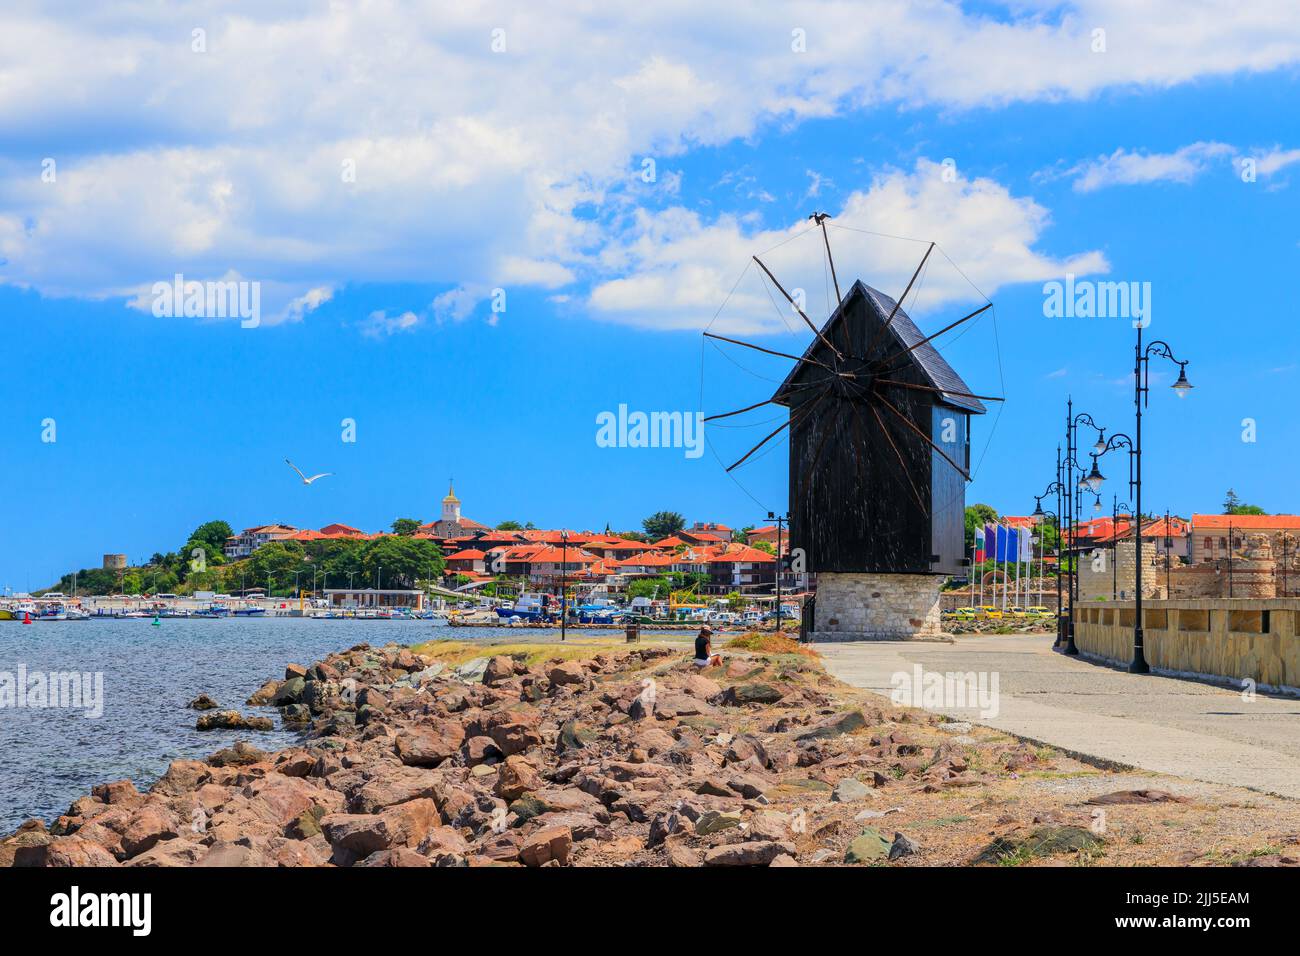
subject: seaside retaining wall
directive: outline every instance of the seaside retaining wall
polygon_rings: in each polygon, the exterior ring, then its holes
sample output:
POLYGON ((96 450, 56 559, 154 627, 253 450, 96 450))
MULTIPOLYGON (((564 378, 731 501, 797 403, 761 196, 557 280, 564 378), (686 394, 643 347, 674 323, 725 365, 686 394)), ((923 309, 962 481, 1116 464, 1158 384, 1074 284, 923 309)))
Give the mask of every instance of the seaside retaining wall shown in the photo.
MULTIPOLYGON (((1300 694, 1300 599, 1208 599, 1143 601, 1145 657, 1154 671, 1177 676, 1192 676, 1229 681, 1239 686, 1242 679, 1252 679, 1260 689, 1300 694)), ((1106 602, 1083 604, 1077 610, 1075 642, 1082 654, 1120 666, 1132 662, 1135 611, 1133 602, 1106 602)))

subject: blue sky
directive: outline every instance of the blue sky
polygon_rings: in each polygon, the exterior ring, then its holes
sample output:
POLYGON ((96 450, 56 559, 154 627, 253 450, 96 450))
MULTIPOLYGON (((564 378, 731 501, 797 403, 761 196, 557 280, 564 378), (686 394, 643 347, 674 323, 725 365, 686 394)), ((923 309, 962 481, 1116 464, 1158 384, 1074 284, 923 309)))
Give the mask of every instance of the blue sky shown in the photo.
POLYGON ((363 17, 291 3, 216 16, 184 5, 142 22, 120 13, 83 23, 20 4, 0 33, 12 71, 0 94, 0 311, 6 345, 0 420, 0 586, 37 587, 112 550, 138 557, 179 546, 192 526, 220 516, 237 528, 276 520, 313 528, 336 520, 377 531, 399 516, 434 518, 451 475, 470 518, 627 529, 661 507, 742 527, 785 503, 784 445, 728 477, 719 460, 772 428, 710 429, 710 452, 597 447, 596 415, 619 408, 718 412, 766 398, 783 363, 746 362, 747 373, 701 341, 705 326, 790 352, 808 340, 753 306, 749 256, 784 242, 767 260, 787 286, 805 288, 814 320, 827 314, 819 236, 801 233, 813 209, 829 211, 841 285, 856 277, 898 295, 925 244, 867 237, 856 229, 934 241, 948 255, 929 270, 913 315, 930 332, 981 303, 957 268, 994 301, 996 313, 944 352, 977 391, 1007 395, 1004 412, 976 421, 973 444, 982 461, 966 499, 1025 514, 1050 478, 1067 394, 1110 429, 1132 432, 1132 329, 1127 318, 1045 318, 1043 284, 1065 276, 1152 284, 1152 338, 1168 339, 1198 388, 1182 403, 1166 390, 1176 370, 1157 364, 1146 425, 1145 507, 1184 513, 1217 510, 1227 488, 1270 511, 1300 510, 1293 481, 1300 430, 1288 407, 1300 361, 1293 283, 1300 255, 1300 129, 1294 119, 1300 32, 1282 5, 1258 4, 1232 20, 1156 4, 1142 19, 1114 4, 913 8, 882 3, 870 19, 815 5, 723 17, 674 3, 621 18, 438 8, 425 17, 382 5, 363 17), (150 287, 178 272, 198 281, 232 278, 261 283, 262 323, 152 315, 150 287), (282 460, 335 475, 304 488, 282 460), (1096 26, 1106 29, 1106 52, 1090 51, 1096 26), (506 50, 491 53, 492 29, 505 30, 506 50), (356 442, 341 441, 344 419, 356 420, 356 442), (1256 420, 1257 441, 1241 440, 1245 418, 1256 420), (44 159, 56 160, 56 180, 41 181, 44 159))

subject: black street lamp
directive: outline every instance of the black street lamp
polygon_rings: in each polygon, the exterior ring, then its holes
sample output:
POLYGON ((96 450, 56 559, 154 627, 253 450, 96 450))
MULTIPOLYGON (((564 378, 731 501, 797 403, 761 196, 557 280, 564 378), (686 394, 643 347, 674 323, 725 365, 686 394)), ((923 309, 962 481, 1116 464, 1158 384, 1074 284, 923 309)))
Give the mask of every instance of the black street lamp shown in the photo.
POLYGON ((1153 341, 1144 350, 1142 342, 1143 324, 1138 324, 1135 351, 1134 383, 1135 389, 1134 396, 1136 415, 1135 439, 1132 449, 1134 468, 1135 507, 1137 515, 1136 608, 1134 643, 1134 657, 1129 669, 1133 673, 1148 673, 1150 668, 1145 658, 1143 641, 1141 536, 1142 504, 1141 498, 1142 430, 1142 409, 1149 400, 1149 366, 1152 355, 1165 358, 1179 366, 1179 377, 1171 387, 1180 399, 1187 397, 1193 387, 1186 377, 1185 368, 1188 363, 1175 357, 1170 346, 1162 340, 1153 341))
POLYGON ((775 612, 774 633, 781 633, 781 619, 782 615, 781 594, 781 578, 783 555, 783 547, 782 536, 784 524, 789 521, 789 514, 779 515, 769 510, 767 519, 776 523, 777 531, 775 595, 775 612))
MULTIPOLYGON (((1112 601, 1117 600, 1118 547, 1119 543, 1118 520, 1122 508, 1125 515, 1133 523, 1134 517, 1131 507, 1127 503, 1119 504, 1117 495, 1113 495, 1112 518, 1112 554, 1113 576, 1112 601)), ((1139 529, 1137 550, 1135 554, 1140 555, 1140 529, 1139 529)))
MULTIPOLYGON (((1102 480, 1094 462, 1092 472, 1085 477, 1083 467, 1077 461, 1077 453, 1081 451, 1078 440, 1078 430, 1080 425, 1092 428, 1099 434, 1091 450, 1097 455, 1104 446, 1104 431, 1088 413, 1074 414, 1072 397, 1067 402, 1066 435, 1066 449, 1064 459, 1058 457, 1058 482, 1061 486, 1065 515, 1065 525, 1069 528, 1071 551, 1077 543, 1077 525, 1082 493, 1085 489, 1095 492, 1102 480), (1076 470, 1080 473, 1079 482, 1075 482, 1074 474, 1076 470)), ((1063 653, 1073 656, 1078 654, 1075 638, 1075 608, 1078 597, 1078 572, 1077 557, 1072 555, 1071 559, 1069 616, 1066 625, 1066 644, 1063 653)))
POLYGON ((1061 623, 1063 615, 1062 604, 1060 554, 1060 519, 1057 513, 1049 510, 1045 511, 1041 506, 1042 497, 1055 491, 1059 492, 1059 487, 1055 488, 1052 486, 1059 486, 1060 482, 1056 482, 1048 486, 1043 495, 1036 497, 1036 507, 1031 516, 1042 522, 1048 515, 1052 518, 1057 529, 1058 544, 1057 551, 1058 562, 1056 578, 1057 601, 1058 643, 1061 629, 1061 623))
POLYGON ((561 606, 561 641, 565 642, 567 635, 567 593, 566 589, 567 549, 568 535, 567 530, 561 529, 562 557, 560 572, 561 606))

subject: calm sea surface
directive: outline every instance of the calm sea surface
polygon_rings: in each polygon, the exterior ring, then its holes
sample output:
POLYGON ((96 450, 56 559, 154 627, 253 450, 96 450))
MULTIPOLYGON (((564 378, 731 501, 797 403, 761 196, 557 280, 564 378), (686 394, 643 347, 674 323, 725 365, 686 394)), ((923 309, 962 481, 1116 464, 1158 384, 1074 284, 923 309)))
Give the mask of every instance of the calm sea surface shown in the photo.
POLYGON ((290 745, 299 735, 281 730, 275 709, 244 708, 244 700, 268 678, 282 678, 286 662, 307 664, 364 641, 376 647, 391 642, 413 644, 436 638, 529 640, 539 633, 524 629, 435 627, 428 622, 288 619, 163 620, 155 628, 147 618, 100 621, 34 623, 0 622, 0 680, 25 666, 29 674, 66 671, 103 673, 103 717, 88 720, 80 710, 0 708, 0 834, 6 834, 32 815, 50 822, 95 784, 129 777, 143 791, 177 758, 201 758, 243 737, 266 751, 290 745), (262 733, 194 730, 197 713, 183 706, 200 693, 210 694, 221 706, 276 718, 277 731, 262 733))

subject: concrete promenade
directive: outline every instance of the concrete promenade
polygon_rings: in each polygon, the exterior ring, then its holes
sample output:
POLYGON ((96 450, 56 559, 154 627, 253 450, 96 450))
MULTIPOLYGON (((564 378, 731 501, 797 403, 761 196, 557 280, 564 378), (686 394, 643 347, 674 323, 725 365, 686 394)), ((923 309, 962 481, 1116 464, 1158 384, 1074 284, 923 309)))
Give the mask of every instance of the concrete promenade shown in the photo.
POLYGON ((1107 762, 1214 783, 1241 786, 1290 798, 1300 798, 1300 700, 1259 695, 1248 701, 1241 692, 1184 679, 1139 675, 1052 652, 1052 636, 961 636, 953 643, 897 642, 817 644, 830 672, 843 681, 890 697, 895 673, 912 674, 919 663, 925 672, 973 672, 997 675, 999 692, 997 716, 983 718, 972 708, 934 707, 930 709, 1038 741, 1072 753, 1107 762))

